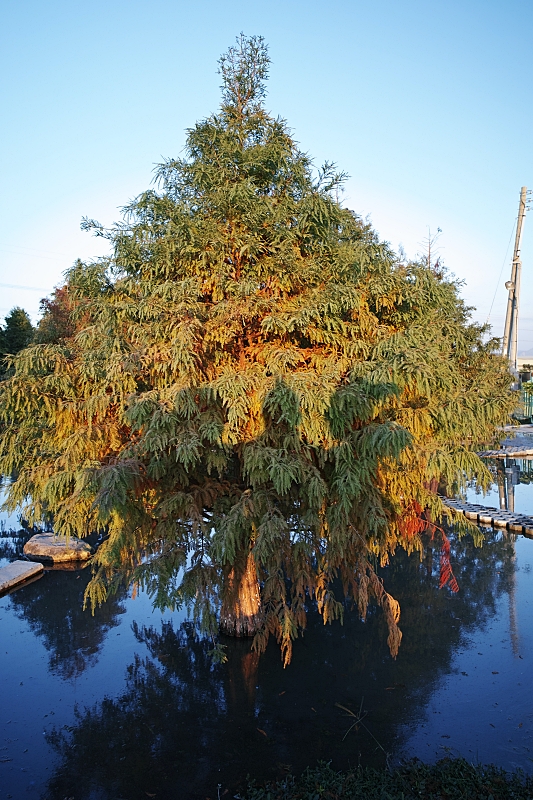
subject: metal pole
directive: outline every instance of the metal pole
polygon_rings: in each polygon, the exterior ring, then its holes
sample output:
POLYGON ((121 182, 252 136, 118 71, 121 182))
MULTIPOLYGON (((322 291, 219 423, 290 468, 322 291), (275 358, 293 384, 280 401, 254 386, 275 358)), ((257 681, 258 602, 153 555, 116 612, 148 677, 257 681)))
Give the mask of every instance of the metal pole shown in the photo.
POLYGON ((517 370, 518 313, 519 309, 519 301, 521 268, 520 253, 522 229, 526 213, 527 187, 522 187, 520 197, 512 265, 511 278, 506 284, 509 293, 502 348, 502 354, 509 358, 511 368, 516 374, 517 370))

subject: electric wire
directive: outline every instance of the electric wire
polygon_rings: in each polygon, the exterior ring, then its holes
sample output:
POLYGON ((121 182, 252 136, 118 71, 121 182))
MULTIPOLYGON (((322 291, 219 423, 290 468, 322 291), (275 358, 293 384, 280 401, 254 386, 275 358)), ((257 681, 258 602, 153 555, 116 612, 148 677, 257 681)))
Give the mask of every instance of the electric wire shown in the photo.
MULTIPOLYGON (((58 262, 58 256, 54 257, 40 254, 41 253, 29 252, 18 252, 3 248, 0 247, 0 252, 6 253, 8 255, 13 256, 24 257, 27 259, 31 259, 36 258, 55 261, 58 262)), ((64 258, 68 258, 68 256, 61 256, 64 258)))
POLYGON ((515 218, 512 228, 504 259, 502 265, 499 276, 497 282, 494 294, 489 310, 485 325, 489 323, 490 318, 494 304, 499 287, 504 268, 506 264, 509 250, 515 228, 517 222, 517 218, 515 218))
POLYGON ((0 283, 0 287, 21 290, 40 291, 47 292, 50 290, 42 287, 18 285, 4 283, 0 283))
MULTIPOLYGON (((12 244, 4 242, 0 242, 0 249, 5 250, 16 250, 31 251, 37 254, 45 254, 57 256, 69 257, 69 254, 64 252, 54 251, 50 251, 46 249, 38 248, 34 248, 30 246, 12 244)), ((19 253, 19 255, 26 255, 26 253, 19 253)), ((32 255, 29 252, 28 255, 32 255)))

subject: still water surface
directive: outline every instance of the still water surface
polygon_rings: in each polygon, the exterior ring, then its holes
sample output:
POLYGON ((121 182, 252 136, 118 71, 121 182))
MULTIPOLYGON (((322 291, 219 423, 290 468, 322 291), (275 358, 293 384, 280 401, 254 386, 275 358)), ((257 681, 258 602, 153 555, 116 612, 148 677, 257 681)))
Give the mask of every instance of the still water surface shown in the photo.
MULTIPOLYGON (((452 541, 452 564, 461 591, 439 590, 439 545, 428 549, 425 560, 400 554, 382 573, 387 589, 401 601, 403 641, 395 662, 387 652, 385 627, 380 613, 370 613, 365 624, 348 612, 343 625, 325 626, 311 614, 306 635, 296 643, 292 663, 285 671, 274 643, 260 660, 250 652, 248 642, 227 640, 228 663, 214 666, 182 614, 153 612, 149 597, 124 592, 92 616, 80 608, 90 570, 75 572, 54 571, 0 600, 0 800, 27 798, 114 800, 233 797, 249 773, 258 779, 277 778, 324 758, 340 768, 362 764, 385 765, 413 755, 430 762, 449 754, 533 772, 533 540, 487 529, 484 546, 476 548, 469 537, 452 541), (350 712, 363 718, 356 727, 350 712)), ((0 540, 0 564, 16 558, 28 534, 4 532, 0 540)), ((533 485, 515 486, 515 510, 533 513, 533 485)), ((486 498, 487 505, 498 505, 498 491, 486 498)), ((19 527, 4 517, 5 530, 19 527)))

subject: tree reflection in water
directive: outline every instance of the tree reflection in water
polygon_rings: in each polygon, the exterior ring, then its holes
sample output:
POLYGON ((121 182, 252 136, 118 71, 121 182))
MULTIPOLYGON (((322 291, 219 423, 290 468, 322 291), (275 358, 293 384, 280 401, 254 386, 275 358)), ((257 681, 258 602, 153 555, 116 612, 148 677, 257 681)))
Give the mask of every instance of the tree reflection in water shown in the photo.
POLYGON ((289 768, 297 772, 318 759, 331 759, 335 767, 385 763, 385 752, 396 753, 401 745, 396 733, 400 725, 415 720, 435 687, 450 668, 451 658, 468 633, 483 625, 495 612, 497 598, 509 589, 514 567, 514 539, 488 530, 483 548, 474 548, 470 538, 452 538, 452 562, 461 590, 456 594, 438 588, 439 554, 428 541, 423 562, 400 551, 383 573, 387 589, 401 601, 404 637, 397 661, 390 658, 386 644, 387 631, 381 613, 369 613, 366 624, 347 611, 344 626, 324 626, 318 615, 311 615, 305 638, 297 643, 292 664, 283 671, 275 645, 259 661, 249 648, 249 641, 226 640, 228 660, 224 665, 213 665, 208 654, 209 644, 198 639, 189 623, 177 630, 167 621, 160 628, 133 626, 137 640, 148 648, 148 657, 136 657, 127 672, 125 689, 117 699, 106 698, 90 709, 78 710, 76 723, 70 730, 57 730, 47 737, 62 761, 48 787, 47 798, 144 798, 152 794, 160 798, 216 798, 218 784, 229 788, 232 796, 249 773, 259 779, 279 777, 289 768), (339 703, 357 713, 361 707, 367 714, 363 723, 344 736, 353 721, 335 704, 339 703))
POLYGON ((26 591, 24 587, 12 595, 10 600, 16 615, 27 622, 33 633, 40 638, 49 654, 49 671, 66 680, 77 678, 90 666, 95 664, 108 631, 119 624, 117 617, 125 611, 121 601, 124 595, 112 598, 91 616, 90 611, 83 611, 83 597, 85 588, 90 577, 90 569, 81 571, 56 571, 46 574, 26 591))
POLYGON ((79 571, 55 571, 45 575, 31 587, 31 592, 20 590, 11 596, 11 602, 16 615, 27 622, 33 633, 40 638, 50 654, 49 667, 51 672, 66 680, 77 678, 90 666, 95 664, 108 631, 119 624, 117 617, 126 610, 121 602, 125 595, 114 597, 95 611, 94 618, 88 610, 83 611, 83 599, 85 588, 90 577, 90 569, 79 571))
MULTIPOLYGON (((79 677, 88 667, 95 664, 108 631, 119 624, 117 617, 125 612, 124 600, 128 592, 124 589, 96 610, 93 617, 89 611, 83 611, 84 592, 90 577, 90 569, 82 569, 82 565, 62 565, 54 570, 47 568, 45 575, 29 587, 23 587, 10 596, 10 602, 15 613, 20 619, 26 621, 34 634, 39 637, 50 654, 49 670, 60 678, 68 680, 79 677)), ((0 535, 0 557, 10 561, 23 558, 23 546, 36 531, 24 525, 17 531, 3 531, 0 535)))

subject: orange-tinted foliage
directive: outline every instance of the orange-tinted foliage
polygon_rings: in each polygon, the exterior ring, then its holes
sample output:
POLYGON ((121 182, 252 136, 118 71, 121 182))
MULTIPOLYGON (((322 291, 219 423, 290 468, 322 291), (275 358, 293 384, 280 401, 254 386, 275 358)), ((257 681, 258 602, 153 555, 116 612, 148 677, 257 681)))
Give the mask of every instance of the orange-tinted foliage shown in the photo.
POLYGON ((401 534, 407 538, 411 538, 425 530, 428 526, 428 521, 422 517, 422 508, 418 502, 415 499, 407 508, 398 524, 399 529, 401 534))
POLYGON ((459 592, 459 586, 453 573, 450 561, 450 541, 442 531, 443 541, 441 550, 440 565, 440 579, 439 588, 442 588, 448 584, 452 592, 459 592))

